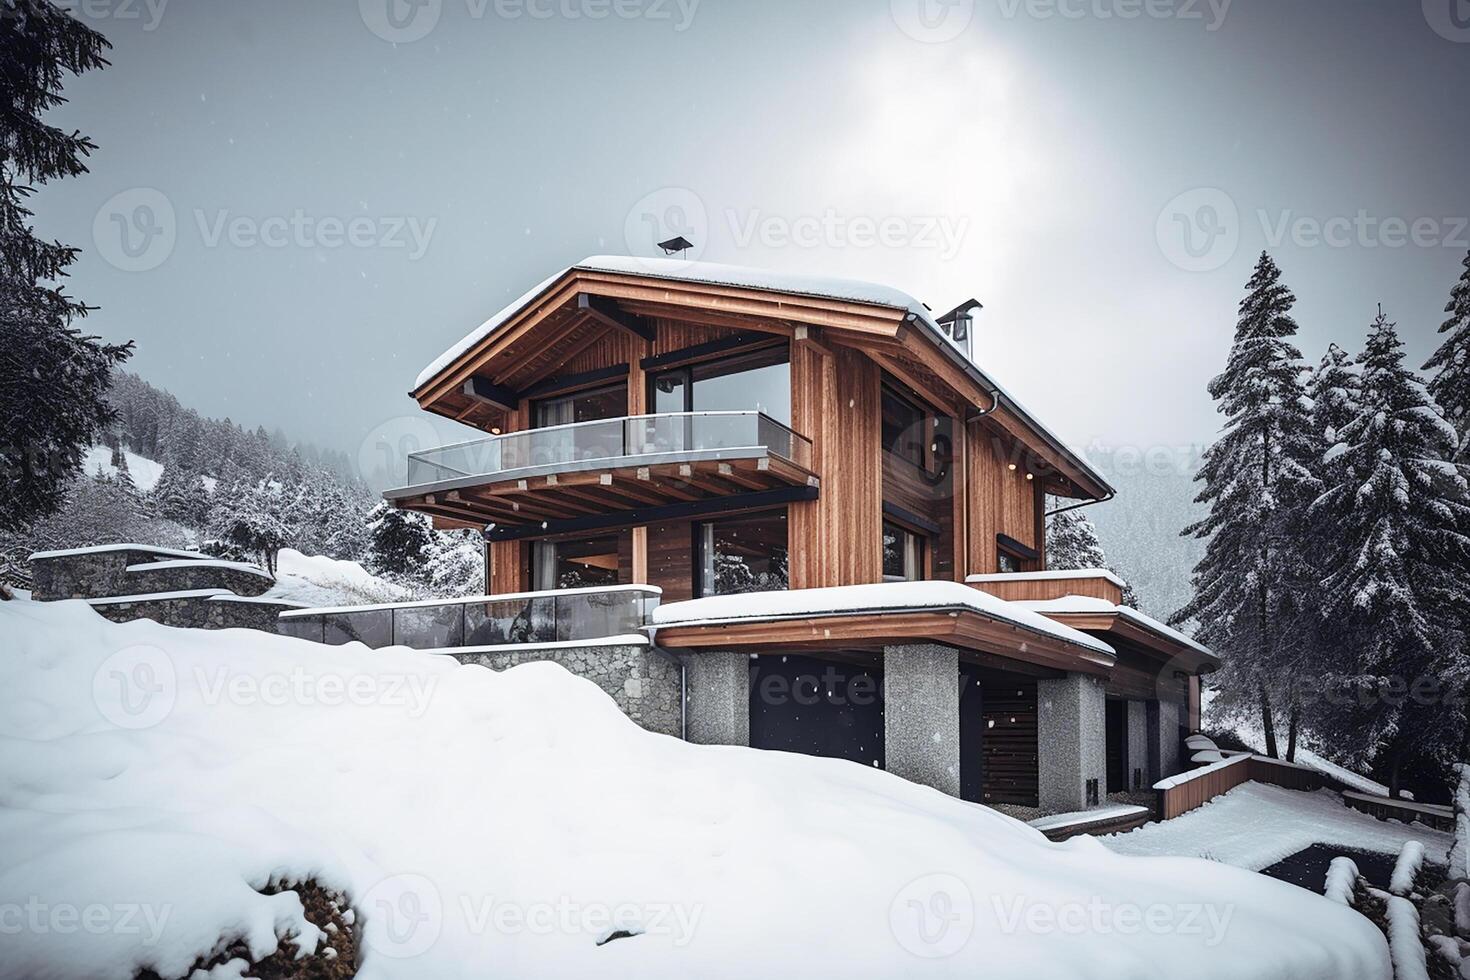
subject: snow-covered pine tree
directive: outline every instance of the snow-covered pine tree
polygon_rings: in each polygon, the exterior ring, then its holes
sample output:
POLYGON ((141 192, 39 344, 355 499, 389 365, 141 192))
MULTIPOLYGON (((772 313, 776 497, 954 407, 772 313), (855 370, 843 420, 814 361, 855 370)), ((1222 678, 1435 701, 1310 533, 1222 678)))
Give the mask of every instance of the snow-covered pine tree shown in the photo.
POLYGON ((394 576, 411 576, 420 574, 434 540, 434 533, 428 520, 420 515, 394 507, 386 501, 380 501, 369 514, 367 520, 368 547, 364 562, 374 574, 394 576))
POLYGON ((154 509, 162 516, 189 527, 198 528, 205 524, 211 505, 210 497, 205 489, 200 475, 187 469, 182 463, 169 463, 164 469, 149 495, 154 509))
POLYGON ((1455 429, 1459 440, 1459 460, 1466 463, 1470 453, 1470 394, 1470 251, 1463 261, 1464 271, 1452 289, 1445 311, 1449 315, 1438 330, 1448 335, 1436 352, 1424 365, 1424 369, 1436 372, 1429 382, 1428 389, 1446 418, 1455 429))
MULTIPOLYGON (((1062 570, 1103 569, 1118 574, 1107 559, 1095 527, 1088 517, 1077 509, 1056 512, 1046 520, 1046 563, 1048 568, 1062 570)), ((1131 585, 1124 579, 1123 605, 1139 609, 1139 600, 1131 585)))
POLYGON ((61 91, 64 73, 78 74, 105 66, 106 38, 45 0, 8 0, 0 11, 0 159, 0 333, 0 418, 5 420, 6 436, 0 443, 0 531, 21 528, 61 507, 65 482, 80 471, 83 451, 113 420, 104 396, 114 367, 130 356, 131 344, 104 344, 70 327, 73 319, 86 315, 87 306, 62 292, 60 285, 78 250, 34 235, 26 200, 37 184, 86 172, 83 160, 95 146, 86 136, 45 123, 41 116, 64 101, 61 91))
POLYGON ((1210 505, 1210 514, 1182 532, 1207 540, 1206 553, 1192 574, 1193 598, 1170 619, 1172 623, 1198 622, 1197 637, 1220 654, 1225 664, 1214 705, 1242 714, 1252 707, 1259 711, 1268 754, 1277 756, 1273 702, 1289 701, 1293 685, 1291 624, 1300 616, 1292 601, 1292 589, 1305 573, 1290 539, 1293 520, 1319 492, 1312 468, 1316 446, 1303 385, 1301 355, 1289 340, 1298 330, 1290 312, 1295 300, 1272 259, 1262 252, 1239 307, 1236 333, 1225 369, 1208 387, 1226 421, 1220 436, 1205 452, 1197 479, 1205 484, 1196 501, 1210 505))
POLYGON ((465 530, 433 532, 433 541, 427 550, 425 563, 420 571, 431 595, 435 597, 459 597, 485 594, 484 569, 484 541, 476 532, 465 530))
POLYGON ((275 572, 277 552, 293 540, 295 530, 287 519, 281 483, 268 476, 254 483, 237 485, 219 498, 210 513, 208 525, 209 536, 216 546, 205 550, 225 556, 254 560, 269 571, 275 572))
POLYGON ((1462 745, 1465 718, 1461 695, 1469 675, 1464 640, 1464 606, 1470 590, 1470 513, 1466 482, 1453 461, 1458 448, 1457 436, 1419 378, 1404 366, 1402 342, 1381 309, 1371 328, 1363 356, 1359 411, 1343 428, 1337 454, 1339 480, 1312 506, 1313 515, 1330 515, 1334 546, 1324 585, 1326 615, 1339 619, 1351 640, 1341 651, 1344 662, 1328 680, 1338 710, 1350 713, 1351 728, 1387 771, 1391 795, 1398 796, 1400 766, 1411 753, 1448 763, 1462 745), (1438 697, 1404 697, 1401 693, 1429 680, 1438 685, 1438 697))

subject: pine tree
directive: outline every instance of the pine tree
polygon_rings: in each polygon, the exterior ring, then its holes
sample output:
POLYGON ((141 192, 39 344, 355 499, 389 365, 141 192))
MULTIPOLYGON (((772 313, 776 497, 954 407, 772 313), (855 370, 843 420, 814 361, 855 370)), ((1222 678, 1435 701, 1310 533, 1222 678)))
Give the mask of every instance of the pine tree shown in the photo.
POLYGON ((1170 619, 1174 624, 1197 620, 1197 638, 1220 654, 1225 664, 1216 703, 1226 710, 1243 711, 1252 699, 1260 715, 1268 754, 1277 755, 1272 699, 1291 701, 1294 628, 1301 614, 1293 602, 1293 589, 1307 574, 1291 541, 1293 522, 1319 490, 1312 469, 1316 446, 1302 380, 1301 353, 1288 341, 1298 329, 1289 312, 1295 300, 1271 258, 1262 252, 1241 302, 1234 342, 1224 371, 1208 387, 1226 421, 1219 437, 1205 452, 1197 479, 1205 484, 1196 501, 1210 505, 1210 514, 1182 532, 1208 540, 1205 555, 1193 571, 1194 598, 1170 619))
POLYGON ((1470 513, 1466 481, 1453 462, 1459 445, 1453 426, 1445 420, 1423 383, 1403 365, 1403 348, 1395 328, 1379 310, 1363 354, 1359 411, 1341 430, 1338 479, 1311 508, 1333 525, 1331 558, 1323 584, 1326 598, 1323 613, 1340 621, 1350 641, 1340 652, 1343 662, 1327 680, 1334 706, 1350 714, 1348 727, 1379 753, 1388 771, 1391 794, 1398 796, 1401 763, 1412 753, 1447 762, 1462 745, 1465 713, 1459 697, 1467 679, 1463 605, 1470 586, 1470 513), (1430 680, 1452 696, 1428 699, 1399 696, 1396 690, 1430 680))
POLYGON ((80 471, 84 449, 113 421, 104 397, 114 367, 130 356, 131 344, 107 345, 72 328, 70 321, 87 313, 87 307, 63 293, 59 285, 76 255, 76 249, 38 238, 29 226, 33 215, 25 203, 37 184, 86 172, 83 160, 95 146, 88 138, 44 123, 41 115, 64 101, 61 91, 64 72, 78 74, 105 66, 106 39, 45 0, 7 0, 0 12, 0 340, 0 419, 4 419, 8 437, 0 445, 0 530, 19 528, 59 508, 66 479, 80 471))
POLYGON ((433 531, 433 540, 427 550, 425 563, 419 571, 432 596, 439 597, 458 597, 484 594, 484 541, 478 534, 470 531, 433 531))
POLYGON ((368 515, 367 526, 369 544, 366 556, 368 568, 375 573, 396 576, 411 576, 422 573, 422 568, 434 543, 434 533, 427 520, 419 515, 399 509, 382 500, 368 515))
MULTIPOLYGON (((1106 558, 1095 525, 1079 509, 1058 511, 1046 519, 1046 563, 1048 568, 1062 570, 1101 569, 1119 575, 1106 558)), ((1122 604, 1137 609, 1139 605, 1138 597, 1131 585, 1124 579, 1122 604)))
POLYGON ((1439 328, 1439 332, 1449 335, 1423 368, 1437 372, 1429 382, 1428 390, 1443 412, 1444 416, 1455 429, 1459 440, 1459 461, 1466 462, 1470 432, 1470 251, 1463 261, 1464 271, 1452 289, 1445 311, 1449 316, 1439 328))
POLYGON ((236 485, 215 504, 210 513, 209 533, 216 546, 210 552, 252 559, 271 572, 275 572, 277 552, 294 540, 295 529, 287 518, 281 483, 268 476, 252 484, 236 485))

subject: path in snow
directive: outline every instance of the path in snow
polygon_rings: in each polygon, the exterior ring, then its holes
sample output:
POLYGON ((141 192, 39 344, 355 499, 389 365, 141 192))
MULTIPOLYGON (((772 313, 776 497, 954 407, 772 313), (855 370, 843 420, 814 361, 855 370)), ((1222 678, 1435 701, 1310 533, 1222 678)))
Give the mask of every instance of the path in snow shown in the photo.
POLYGON ((1205 857, 1257 872, 1316 843, 1396 855, 1405 840, 1416 839, 1425 845, 1427 860, 1444 865, 1452 836, 1421 825, 1379 820, 1345 806, 1338 795, 1326 790, 1309 793, 1249 781, 1200 808, 1170 821, 1149 824, 1127 833, 1098 838, 1114 852, 1136 855, 1205 857))

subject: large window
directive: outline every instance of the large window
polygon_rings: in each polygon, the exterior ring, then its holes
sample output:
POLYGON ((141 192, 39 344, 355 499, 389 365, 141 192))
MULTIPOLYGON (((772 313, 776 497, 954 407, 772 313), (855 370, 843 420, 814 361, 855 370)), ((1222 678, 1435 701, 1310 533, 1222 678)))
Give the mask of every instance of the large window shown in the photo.
POLYGON ((882 420, 882 441, 885 450, 921 469, 925 468, 926 412, 922 407, 887 384, 881 388, 882 420))
POLYGON ((787 525, 787 513, 783 510, 728 518, 695 524, 699 595, 715 595, 789 589, 787 525))
POLYGON ((920 535, 892 522, 885 521, 882 525, 882 552, 884 581, 916 581, 923 578, 923 568, 925 539, 920 535))
POLYGON ((583 539, 539 540, 532 543, 532 576, 533 588, 538 591, 611 585, 619 584, 619 539, 617 535, 583 539))
POLYGON ((533 427, 543 427, 627 416, 627 387, 625 383, 613 385, 585 390, 558 397, 539 400, 533 403, 533 427))
POLYGON ((657 413, 720 411, 759 411, 784 424, 790 421, 790 378, 788 349, 783 345, 661 372, 651 376, 651 411, 657 413))

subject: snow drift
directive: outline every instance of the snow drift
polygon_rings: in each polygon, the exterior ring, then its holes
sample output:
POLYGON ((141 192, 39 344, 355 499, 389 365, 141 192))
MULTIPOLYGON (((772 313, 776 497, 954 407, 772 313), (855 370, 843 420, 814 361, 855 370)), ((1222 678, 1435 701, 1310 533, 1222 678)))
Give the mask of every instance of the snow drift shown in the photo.
POLYGON ((769 976, 1208 977, 1387 980, 1390 969, 1384 939, 1358 913, 1292 886, 1209 861, 1118 856, 1088 837, 1055 846, 1020 822, 856 764, 773 752, 694 746, 637 729, 597 687, 546 663, 500 673, 398 648, 329 647, 247 631, 208 632, 106 622, 82 603, 0 602, 0 975, 127 977, 146 966, 169 978, 238 939, 258 958, 285 938, 318 953, 334 940, 305 920, 296 893, 261 894, 270 880, 311 877, 350 896, 363 945, 362 977, 769 976))

